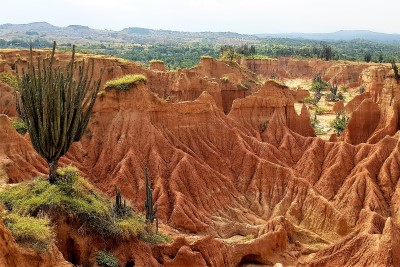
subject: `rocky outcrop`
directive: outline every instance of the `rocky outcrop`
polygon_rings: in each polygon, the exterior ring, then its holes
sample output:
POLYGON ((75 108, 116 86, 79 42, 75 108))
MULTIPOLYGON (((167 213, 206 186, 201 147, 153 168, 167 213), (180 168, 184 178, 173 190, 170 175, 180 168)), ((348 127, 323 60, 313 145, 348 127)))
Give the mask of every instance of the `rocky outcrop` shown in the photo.
POLYGON ((345 109, 343 100, 341 100, 337 102, 333 105, 332 110, 333 112, 337 114, 337 113, 341 112, 345 109))
MULTIPOLYGON (((326 61, 310 59, 277 58, 279 59, 253 59, 241 60, 241 65, 245 66, 256 74, 260 74, 268 78, 291 79, 297 78, 308 79, 312 79, 315 75, 320 74, 324 80, 328 81, 333 84, 339 84, 346 85, 350 87, 357 87, 361 85, 363 80, 362 77, 362 72, 372 66, 370 65, 372 64, 355 62, 335 61, 326 61)), ((376 68, 384 68, 382 64, 381 66, 376 68)))
POLYGON ((386 78, 391 70, 389 66, 381 65, 377 66, 372 66, 367 68, 362 71, 361 76, 363 86, 365 89, 365 91, 369 93, 375 102, 377 102, 380 100, 385 81, 386 78))
POLYGON ((163 61, 159 61, 155 60, 156 61, 151 61, 150 64, 150 70, 157 71, 161 71, 165 72, 166 70, 165 65, 163 61))
POLYGON ((3 140, 0 144, 0 169, 1 179, 7 183, 14 183, 28 180, 35 176, 42 174, 46 172, 46 163, 35 151, 28 140, 23 137, 12 127, 11 122, 6 115, 0 114, 0 140, 3 140))
POLYGON ((267 81, 259 91, 244 99, 234 101, 229 117, 230 118, 238 122, 244 127, 249 130, 252 130, 252 135, 261 139, 271 120, 274 115, 278 116, 282 115, 284 118, 284 124, 290 129, 304 136, 315 136, 315 132, 311 126, 309 113, 306 107, 304 105, 300 115, 297 114, 294 108, 295 99, 291 90, 285 86, 279 84, 273 81, 267 81))
POLYGON ((380 110, 379 105, 370 98, 364 100, 356 110, 352 113, 344 134, 342 139, 347 142, 352 144, 356 144, 365 143, 375 131, 380 119, 380 110))
POLYGON ((387 77, 382 87, 376 86, 370 88, 375 88, 374 95, 369 98, 370 93, 365 93, 354 98, 345 108, 346 112, 352 115, 343 136, 342 139, 353 144, 358 144, 363 142, 372 143, 377 143, 386 136, 392 136, 400 129, 399 120, 399 116, 400 86, 393 78, 387 77), (379 96, 378 101, 375 101, 375 97, 379 96))
POLYGON ((10 87, 6 84, 4 84, 0 82, 0 114, 5 114, 9 116, 14 117, 17 115, 16 108, 14 93, 14 89, 10 87))

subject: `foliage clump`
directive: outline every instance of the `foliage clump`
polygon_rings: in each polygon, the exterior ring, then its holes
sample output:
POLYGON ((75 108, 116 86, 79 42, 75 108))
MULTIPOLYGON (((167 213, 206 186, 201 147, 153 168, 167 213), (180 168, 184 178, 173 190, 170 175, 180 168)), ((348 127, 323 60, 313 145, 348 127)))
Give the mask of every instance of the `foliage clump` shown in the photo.
POLYGON ((147 77, 142 74, 135 74, 133 75, 128 75, 115 79, 106 82, 105 87, 108 88, 113 88, 123 90, 127 90, 133 85, 141 83, 146 83, 147 81, 147 77))
POLYGON ((21 119, 19 118, 17 118, 12 120, 12 125, 19 134, 24 135, 28 130, 26 123, 21 119))
POLYGON ((331 127, 333 128, 335 133, 339 136, 343 133, 348 123, 349 119, 343 112, 339 112, 336 117, 331 123, 331 127))
POLYGON ((241 86, 241 88, 246 90, 250 89, 250 85, 249 82, 245 81, 241 81, 239 85, 240 88, 241 86))
POLYGON ((230 79, 228 75, 224 74, 226 75, 223 75, 220 79, 222 83, 228 83, 230 79))
POLYGON ((18 87, 18 78, 14 75, 10 73, 6 72, 1 72, 0 75, 0 82, 5 83, 11 87, 15 89, 19 88, 18 87))
POLYGON ((324 90, 328 87, 328 83, 324 81, 323 80, 320 74, 316 74, 318 75, 314 76, 311 87, 311 91, 316 92, 320 92, 324 90))
POLYGON ((3 216, 4 223, 11 232, 17 242, 27 247, 32 248, 38 250, 47 250, 54 242, 54 235, 49 218, 47 217, 38 218, 30 216, 23 216, 16 213, 10 213, 3 216))
POLYGON ((400 79, 399 71, 397 66, 394 60, 391 61, 391 62, 393 73, 394 71, 394 78, 396 79, 397 83, 400 79))
POLYGON ((96 260, 97 264, 101 267, 116 267, 120 266, 119 262, 112 253, 102 250, 103 251, 98 251, 96 255, 96 260))
POLYGON ((317 113, 315 112, 313 117, 311 117, 311 125, 317 135, 321 135, 326 134, 326 132, 320 124, 320 122, 317 117, 317 113))

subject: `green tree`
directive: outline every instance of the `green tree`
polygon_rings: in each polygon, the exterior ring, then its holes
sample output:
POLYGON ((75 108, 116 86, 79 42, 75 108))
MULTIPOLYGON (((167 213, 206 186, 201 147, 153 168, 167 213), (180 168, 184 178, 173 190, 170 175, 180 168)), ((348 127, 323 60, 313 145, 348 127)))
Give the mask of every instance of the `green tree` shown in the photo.
POLYGON ((321 58, 325 59, 327 61, 331 60, 333 56, 333 54, 332 47, 329 45, 325 43, 322 43, 322 47, 320 57, 321 58))
POLYGON ((17 109, 21 118, 26 123, 32 144, 34 148, 47 162, 49 166, 49 181, 54 184, 57 179, 57 168, 59 158, 65 154, 73 142, 80 140, 88 124, 91 111, 97 96, 100 86, 100 80, 93 82, 94 63, 92 58, 91 64, 86 64, 84 60, 79 65, 75 61, 75 47, 73 45, 71 61, 65 69, 54 66, 56 44, 54 41, 51 59, 37 59, 37 68, 35 65, 33 58, 32 46, 30 49, 30 59, 27 72, 22 69, 22 75, 20 79, 19 89, 19 93, 16 92, 17 100, 17 109))
POLYGON ((233 46, 229 45, 225 45, 220 48, 220 57, 222 58, 226 58, 230 61, 232 62, 235 56, 235 50, 233 46))
POLYGON ((383 59, 383 55, 381 52, 378 57, 379 64, 380 63, 382 63, 384 58, 383 59))
POLYGON ((371 53, 370 52, 366 52, 364 55, 364 58, 365 62, 369 63, 371 61, 372 57, 371 53))
POLYGON ((391 63, 394 74, 394 77, 398 83, 399 79, 400 81, 400 77, 399 73, 398 68, 394 60, 391 60, 391 63))

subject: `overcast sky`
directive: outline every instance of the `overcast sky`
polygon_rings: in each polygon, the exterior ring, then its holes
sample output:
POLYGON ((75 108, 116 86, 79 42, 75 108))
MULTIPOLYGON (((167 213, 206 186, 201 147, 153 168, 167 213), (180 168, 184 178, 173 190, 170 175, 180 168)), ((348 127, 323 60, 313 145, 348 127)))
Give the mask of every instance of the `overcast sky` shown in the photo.
POLYGON ((156 29, 187 31, 229 31, 243 33, 271 33, 294 32, 331 32, 344 29, 351 30, 369 30, 388 33, 400 33, 400 19, 398 15, 399 5, 398 0, 371 1, 365 0, 276 0, 204 0, 198 1, 180 0, 30 0, 1 0, 0 24, 9 23, 25 23, 41 21, 45 21, 57 26, 67 26, 73 24, 85 25, 97 29, 105 29, 120 30, 127 27, 140 27, 156 29))

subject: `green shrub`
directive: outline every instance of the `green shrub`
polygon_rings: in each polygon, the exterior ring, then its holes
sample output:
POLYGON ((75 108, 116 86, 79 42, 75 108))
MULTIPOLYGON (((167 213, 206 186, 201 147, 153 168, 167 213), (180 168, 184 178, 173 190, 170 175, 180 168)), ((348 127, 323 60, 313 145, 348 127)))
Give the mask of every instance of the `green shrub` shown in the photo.
POLYGON ((139 234, 139 238, 144 241, 148 243, 154 244, 167 243, 171 241, 171 239, 169 236, 159 232, 158 233, 154 233, 154 231, 149 231, 151 232, 142 232, 139 234))
POLYGON ((263 121, 265 122, 260 123, 260 132, 262 133, 267 129, 268 125, 268 121, 263 121))
POLYGON ((96 255, 96 260, 97 264, 101 267, 116 267, 120 266, 119 261, 116 259, 112 253, 105 251, 98 251, 96 255))
POLYGON ((346 85, 343 85, 339 86, 339 91, 343 92, 347 92, 349 88, 349 86, 345 84, 346 85))
POLYGON ((325 95, 325 97, 326 101, 331 102, 337 102, 341 100, 345 100, 345 97, 342 92, 338 92, 340 93, 337 93, 337 95, 332 94, 334 93, 329 93, 325 95))
POLYGON ((332 93, 329 93, 325 95, 325 97, 326 101, 331 102, 337 102, 338 100, 337 101, 337 97, 336 95, 332 93))
POLYGON ((314 130, 317 135, 321 135, 326 134, 326 131, 321 127, 320 122, 317 118, 317 114, 315 112, 314 115, 311 119, 311 126, 312 126, 314 130))
POLYGON ((119 64, 124 65, 130 65, 128 64, 133 63, 129 60, 120 58, 118 58, 116 59, 119 64))
POLYGON ((313 79, 311 87, 311 91, 316 92, 320 92, 324 90, 328 87, 328 83, 322 80, 322 77, 320 75, 316 75, 313 79))
POLYGON ((143 74, 136 74, 134 75, 127 75, 120 78, 114 79, 106 82, 105 87, 108 88, 113 88, 123 90, 128 90, 132 85, 142 83, 146 83, 147 79, 143 74))
POLYGON ((246 89, 246 90, 250 88, 250 84, 246 81, 242 81, 239 85, 241 88, 246 89))
POLYGON ((24 135, 28 131, 27 127, 25 123, 22 119, 18 118, 12 120, 12 125, 19 134, 24 135))
POLYGON ((225 74, 226 75, 224 75, 220 78, 221 82, 226 83, 230 82, 229 81, 229 76, 225 74))
POLYGON ((164 61, 160 60, 150 60, 150 63, 164 63, 164 61))
POLYGON ((6 226, 12 233, 16 241, 22 245, 35 249, 40 250, 44 250, 48 249, 50 245, 54 243, 54 235, 51 227, 49 218, 45 217, 41 218, 37 218, 29 216, 22 216, 18 214, 14 213, 9 213, 3 217, 6 226))
POLYGON ((342 134, 346 127, 348 123, 349 119, 346 115, 341 112, 339 112, 334 120, 330 124, 332 128, 333 128, 335 133, 339 136, 342 134))
POLYGON ((315 112, 317 115, 323 115, 326 111, 326 109, 322 107, 318 107, 320 106, 316 107, 315 112))
POLYGON ((11 87, 17 89, 18 89, 18 78, 14 75, 10 73, 5 72, 1 72, 0 75, 0 82, 5 83, 11 87))
POLYGON ((399 82, 400 78, 398 67, 395 62, 394 60, 389 61, 391 62, 392 68, 394 74, 394 78, 395 78, 397 82, 398 80, 399 82))
POLYGON ((212 57, 207 55, 203 55, 202 57, 201 55, 201 59, 212 59, 212 57))
POLYGON ((314 104, 314 97, 312 96, 308 96, 299 101, 300 103, 311 104, 309 105, 314 104))

